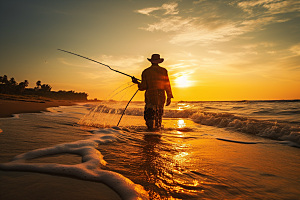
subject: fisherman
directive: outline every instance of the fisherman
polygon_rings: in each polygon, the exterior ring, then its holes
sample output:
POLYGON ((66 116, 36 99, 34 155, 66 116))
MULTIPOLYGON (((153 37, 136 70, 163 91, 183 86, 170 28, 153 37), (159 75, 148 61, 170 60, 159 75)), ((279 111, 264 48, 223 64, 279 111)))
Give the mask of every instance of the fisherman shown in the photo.
POLYGON ((145 103, 144 118, 147 126, 149 130, 156 130, 161 128, 164 105, 166 101, 166 106, 170 105, 171 101, 171 98, 173 98, 170 82, 169 83, 168 71, 164 68, 157 65, 165 60, 158 54, 153 54, 150 60, 148 57, 148 60, 153 64, 149 68, 145 69, 142 73, 142 79, 140 83, 135 77, 132 77, 132 82, 137 84, 140 91, 145 91, 145 103), (167 101, 166 97, 165 92, 167 95, 167 101))

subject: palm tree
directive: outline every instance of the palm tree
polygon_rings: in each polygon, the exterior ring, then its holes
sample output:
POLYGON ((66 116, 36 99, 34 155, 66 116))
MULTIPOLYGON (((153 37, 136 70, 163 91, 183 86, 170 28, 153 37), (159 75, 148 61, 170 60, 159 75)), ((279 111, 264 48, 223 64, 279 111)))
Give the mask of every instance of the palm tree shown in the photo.
POLYGON ((36 83, 36 85, 35 89, 39 89, 41 86, 41 81, 39 79, 36 83))
POLYGON ((9 82, 10 85, 12 86, 16 86, 17 84, 17 83, 13 77, 12 77, 9 82))
POLYGON ((20 93, 22 93, 29 84, 29 83, 26 79, 24 82, 20 82, 18 86, 17 87, 17 91, 20 93))
POLYGON ((7 84, 8 82, 7 74, 6 76, 5 74, 2 78, 2 83, 7 84))
POLYGON ((25 87, 28 87, 29 83, 28 80, 25 80, 24 83, 25 83, 25 87))
POLYGON ((52 88, 49 84, 44 84, 42 85, 41 86, 41 91, 46 92, 50 92, 52 88))
POLYGON ((3 83, 1 84, 0 84, 1 88, 0 89, 1 93, 7 93, 9 90, 9 82, 6 75, 5 75, 2 77, 1 75, 0 79, 0 83, 3 83))

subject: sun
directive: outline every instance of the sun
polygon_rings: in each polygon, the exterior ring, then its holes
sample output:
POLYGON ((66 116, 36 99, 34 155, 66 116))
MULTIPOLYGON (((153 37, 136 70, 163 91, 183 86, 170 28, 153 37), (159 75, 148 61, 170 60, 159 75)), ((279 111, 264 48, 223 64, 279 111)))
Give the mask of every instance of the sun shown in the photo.
POLYGON ((180 88, 187 87, 191 86, 191 81, 188 80, 188 76, 184 75, 180 76, 175 79, 175 83, 177 87, 182 87, 180 88))

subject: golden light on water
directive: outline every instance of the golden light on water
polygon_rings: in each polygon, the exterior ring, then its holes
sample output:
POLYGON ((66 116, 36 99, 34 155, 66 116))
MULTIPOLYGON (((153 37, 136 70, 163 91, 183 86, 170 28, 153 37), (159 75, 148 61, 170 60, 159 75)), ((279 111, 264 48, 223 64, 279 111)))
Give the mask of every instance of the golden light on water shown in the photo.
POLYGON ((177 121, 177 126, 178 128, 182 128, 186 126, 186 125, 183 119, 181 119, 177 121))
POLYGON ((177 110, 185 110, 191 108, 191 106, 184 103, 178 103, 177 106, 178 106, 177 110))

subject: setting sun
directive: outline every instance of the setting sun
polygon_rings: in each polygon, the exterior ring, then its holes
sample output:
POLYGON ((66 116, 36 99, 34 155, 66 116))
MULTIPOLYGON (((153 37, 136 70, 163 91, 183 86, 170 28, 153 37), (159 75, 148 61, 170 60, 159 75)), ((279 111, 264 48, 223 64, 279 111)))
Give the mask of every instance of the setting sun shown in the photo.
POLYGON ((177 87, 182 87, 180 88, 187 87, 191 86, 191 81, 189 81, 187 76, 183 75, 184 76, 180 76, 175 79, 176 88, 177 87))

